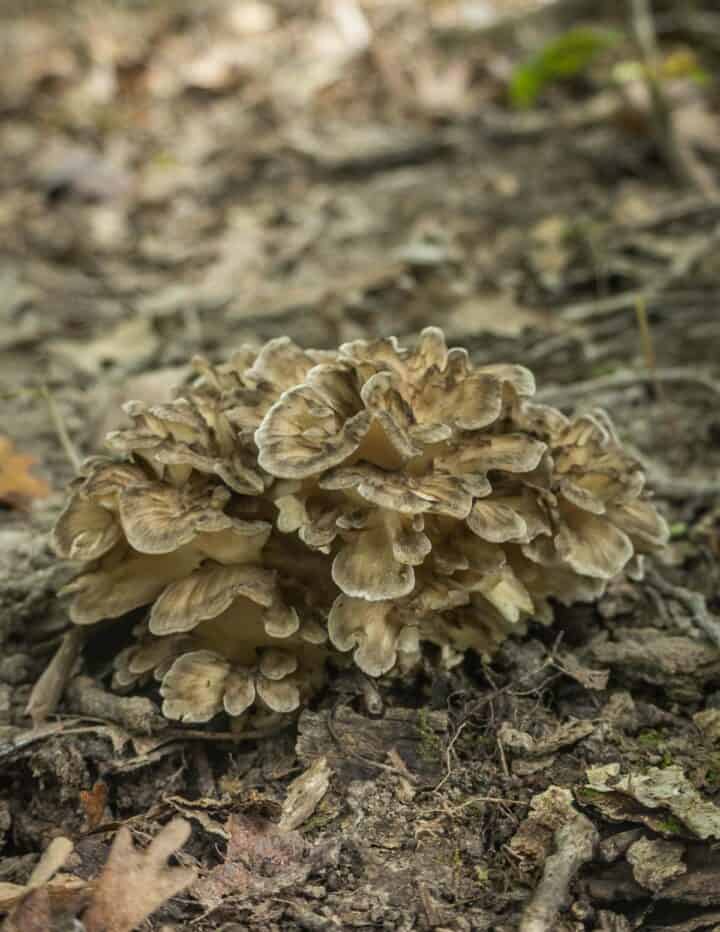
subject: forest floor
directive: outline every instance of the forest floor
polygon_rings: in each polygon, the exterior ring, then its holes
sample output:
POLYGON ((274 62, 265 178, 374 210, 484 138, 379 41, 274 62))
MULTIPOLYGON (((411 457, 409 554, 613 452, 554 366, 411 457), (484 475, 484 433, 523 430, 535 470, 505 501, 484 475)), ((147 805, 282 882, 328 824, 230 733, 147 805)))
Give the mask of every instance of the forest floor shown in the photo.
POLYGON ((720 929, 720 203, 711 178, 720 175, 720 18, 711 5, 667 4, 657 15, 662 93, 674 110, 674 136, 654 121, 638 51, 622 36, 572 79, 548 83, 529 110, 508 106, 508 85, 519 64, 578 21, 601 5, 561 2, 516 19, 522 4, 416 3, 405 0, 102 4, 85 0, 4 19, 0 33, 0 499, 0 916, 52 870, 40 855, 60 836, 73 843, 43 905, 17 910, 7 929, 36 932, 86 904, 122 825, 141 847, 176 815, 193 828, 172 863, 195 870, 195 880, 165 902, 149 865, 126 854, 102 889, 136 904, 146 930, 483 930, 537 932, 720 929), (197 352, 219 361, 234 347, 286 334, 305 346, 324 348, 355 338, 393 333, 406 340, 431 323, 480 361, 518 361, 535 371, 542 398, 569 411, 602 405, 645 467, 673 536, 641 581, 618 579, 597 605, 563 609, 555 625, 507 642, 489 665, 472 658, 450 673, 406 685, 379 685, 375 703, 334 687, 273 740, 234 741, 228 734, 155 727, 108 694, 107 657, 97 645, 80 663, 101 711, 92 716, 81 691, 71 686, 48 722, 32 725, 25 704, 70 623, 57 590, 73 571, 52 555, 46 538, 74 472, 71 457, 99 451, 104 433, 121 423, 124 400, 165 398, 197 352), (307 817, 286 828, 289 784, 309 769, 321 788, 307 817), (672 161, 678 139, 690 161, 672 161))

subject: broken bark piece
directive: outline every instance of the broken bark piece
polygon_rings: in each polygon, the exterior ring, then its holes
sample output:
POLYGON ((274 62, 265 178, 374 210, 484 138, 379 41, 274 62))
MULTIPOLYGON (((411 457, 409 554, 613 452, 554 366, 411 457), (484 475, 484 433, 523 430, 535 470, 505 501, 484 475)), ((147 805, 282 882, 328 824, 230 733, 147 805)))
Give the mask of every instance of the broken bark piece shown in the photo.
POLYGON ((375 779, 382 771, 392 771, 405 777, 408 773, 424 782, 436 781, 441 776, 444 766, 442 750, 447 728, 447 714, 443 712, 429 712, 400 708, 388 709, 382 719, 364 717, 345 707, 339 707, 332 719, 327 712, 302 711, 298 725, 299 732, 296 748, 299 758, 308 765, 322 754, 343 783, 356 779, 375 779), (386 763, 386 754, 394 748, 404 764, 405 771, 401 772, 386 763))

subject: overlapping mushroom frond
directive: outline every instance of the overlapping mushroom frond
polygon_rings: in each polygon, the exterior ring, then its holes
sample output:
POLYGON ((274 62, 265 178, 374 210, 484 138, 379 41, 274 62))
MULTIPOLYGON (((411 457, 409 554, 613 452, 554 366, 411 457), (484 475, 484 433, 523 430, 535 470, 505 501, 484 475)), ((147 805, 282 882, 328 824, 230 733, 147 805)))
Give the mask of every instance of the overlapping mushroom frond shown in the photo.
POLYGON ((109 447, 123 458, 90 460, 54 532, 58 554, 90 564, 68 588, 75 595, 70 614, 78 625, 118 617, 142 606, 152 606, 134 644, 117 658, 115 685, 126 688, 152 673, 160 680, 166 716, 204 722, 222 710, 235 717, 255 708, 292 712, 322 681, 326 659, 349 657, 371 677, 416 665, 424 640, 438 645, 443 663, 453 665, 469 647, 485 655, 528 619, 552 620, 551 598, 564 603, 593 599, 632 559, 665 544, 668 527, 643 492, 644 473, 622 447, 606 414, 597 410, 569 419, 555 409, 533 403, 534 377, 519 365, 473 366, 464 349, 448 349, 439 329, 427 328, 411 351, 392 338, 347 343, 336 352, 304 351, 285 338, 269 342, 258 352, 243 348, 220 367, 197 358, 198 378, 168 405, 126 405, 134 425, 108 436, 109 447))

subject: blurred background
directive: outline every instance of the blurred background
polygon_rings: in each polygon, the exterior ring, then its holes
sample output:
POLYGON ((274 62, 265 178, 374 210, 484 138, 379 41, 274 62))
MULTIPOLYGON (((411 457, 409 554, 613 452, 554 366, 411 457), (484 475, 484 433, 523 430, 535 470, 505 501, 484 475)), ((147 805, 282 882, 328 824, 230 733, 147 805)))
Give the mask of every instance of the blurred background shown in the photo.
MULTIPOLYGON (((210 3, 73 0, 37 3, 3 1, 0 34, 0 391, 3 402, 0 433, 40 460, 57 483, 72 471, 57 438, 57 416, 82 455, 96 448, 125 397, 163 397, 196 351, 218 358, 236 344, 287 334, 319 348, 368 334, 410 334, 432 322, 481 359, 511 358, 532 367, 546 385, 602 379, 591 391, 607 404, 607 379, 629 367, 665 368, 717 362, 720 340, 718 238, 720 14, 712 0, 688 2, 531 0, 215 0, 210 3)), ((677 380, 656 422, 655 444, 688 420, 684 395, 694 387, 677 380)), ((641 406, 640 428, 631 424, 637 443, 645 442, 643 423, 661 388, 643 383, 623 387, 623 400, 641 406)), ((708 431, 717 430, 717 407, 699 422, 699 447, 708 458, 708 431)))

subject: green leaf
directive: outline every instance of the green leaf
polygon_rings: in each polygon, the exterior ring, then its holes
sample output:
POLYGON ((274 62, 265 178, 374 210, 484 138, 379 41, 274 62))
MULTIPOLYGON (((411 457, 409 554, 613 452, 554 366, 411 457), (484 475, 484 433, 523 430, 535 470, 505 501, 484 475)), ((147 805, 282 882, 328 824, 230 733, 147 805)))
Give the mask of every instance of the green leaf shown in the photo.
POLYGON ((577 75, 586 70, 599 53, 617 44, 622 38, 621 34, 610 30, 602 30, 589 27, 577 27, 566 32, 552 40, 528 60, 514 69, 509 85, 509 94, 512 105, 520 109, 532 107, 543 89, 550 83, 577 75))

